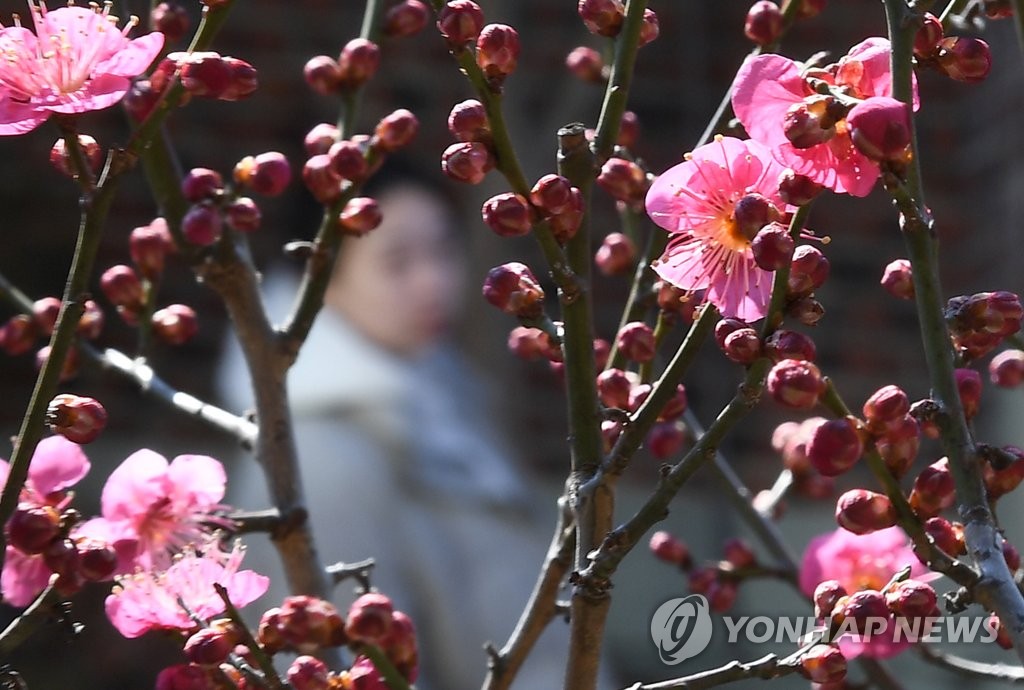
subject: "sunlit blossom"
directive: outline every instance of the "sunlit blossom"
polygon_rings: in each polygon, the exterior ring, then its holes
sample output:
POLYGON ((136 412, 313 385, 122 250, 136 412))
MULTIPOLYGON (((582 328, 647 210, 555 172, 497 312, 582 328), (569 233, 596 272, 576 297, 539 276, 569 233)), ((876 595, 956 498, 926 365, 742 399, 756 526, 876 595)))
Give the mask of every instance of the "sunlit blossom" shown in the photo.
POLYGON ((764 316, 771 293, 773 274, 758 267, 753 258, 750 243, 761 225, 751 226, 738 221, 735 212, 738 204, 746 198, 764 198, 779 215, 787 209, 778 192, 778 180, 783 169, 760 143, 719 136, 716 141, 696 149, 684 162, 666 171, 655 180, 646 197, 646 209, 653 221, 673 235, 662 257, 652 267, 664 280, 686 290, 707 290, 705 298, 725 316, 754 321, 764 316))
POLYGON ((72 114, 105 108, 119 102, 131 86, 130 79, 144 72, 163 47, 164 35, 157 31, 132 40, 126 36, 138 19, 132 18, 121 30, 117 26, 117 18, 109 14, 111 2, 101 8, 68 6, 48 11, 43 3, 30 1, 28 5, 36 33, 22 26, 16 15, 13 26, 0 29, 0 135, 17 135, 33 130, 54 113, 72 114))

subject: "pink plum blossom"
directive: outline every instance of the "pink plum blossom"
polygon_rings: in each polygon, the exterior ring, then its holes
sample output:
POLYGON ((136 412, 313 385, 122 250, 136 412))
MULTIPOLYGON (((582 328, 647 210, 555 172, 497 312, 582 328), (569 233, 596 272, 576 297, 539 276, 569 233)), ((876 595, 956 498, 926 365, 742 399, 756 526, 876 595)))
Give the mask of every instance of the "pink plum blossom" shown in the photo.
POLYGON ((142 449, 128 457, 108 478, 101 496, 102 517, 95 518, 82 525, 76 533, 111 543, 128 539, 135 542, 133 563, 122 563, 118 572, 128 572, 134 567, 159 570, 168 568, 174 554, 191 544, 203 541, 212 531, 210 524, 221 520, 215 514, 225 493, 226 475, 222 464, 214 458, 196 455, 180 455, 169 462, 153 450, 142 449))
POLYGON ((770 296, 774 274, 757 267, 750 248, 752 238, 764 223, 739 223, 735 212, 738 204, 756 201, 777 216, 788 209, 778 193, 778 180, 783 169, 760 143, 719 136, 715 141, 697 149, 684 162, 669 169, 656 179, 646 197, 646 209, 653 221, 673 235, 662 257, 653 263, 653 268, 664 280, 686 290, 707 290, 706 297, 724 316, 754 321, 764 316, 770 296))
MULTIPOLYGON (((49 505, 61 510, 70 500, 66 491, 84 477, 90 469, 88 458, 78 445, 60 436, 51 436, 39 442, 32 457, 26 482, 21 492, 20 502, 38 505, 49 505)), ((47 585, 52 572, 39 554, 25 554, 12 546, 7 546, 3 571, 0 581, 5 602, 17 606, 24 606, 31 602, 47 585)), ((0 460, 0 484, 6 483, 10 468, 8 462, 0 460)))
POLYGON ((250 570, 238 570, 244 555, 244 549, 238 543, 227 555, 214 546, 201 553, 187 548, 165 572, 142 571, 120 578, 105 603, 107 616, 116 629, 127 638, 137 637, 151 630, 170 630, 189 631, 197 626, 194 618, 207 619, 224 612, 226 606, 213 585, 219 584, 225 587, 231 602, 237 607, 245 606, 264 594, 269 586, 269 578, 250 570))
POLYGON ((73 114, 106 108, 120 101, 131 85, 130 79, 144 72, 163 47, 164 37, 161 32, 153 32, 133 40, 127 39, 127 33, 137 20, 131 20, 121 31, 116 28, 117 18, 109 15, 109 4, 90 8, 70 6, 48 11, 42 1, 38 5, 30 0, 29 5, 35 28, 35 33, 15 22, 16 26, 0 29, 0 50, 5 58, 0 64, 0 135, 16 135, 32 131, 54 113, 73 114))
MULTIPOLYGON (((864 535, 858 535, 841 528, 812 539, 804 554, 799 575, 800 589, 810 598, 819 583, 826 580, 837 580, 849 594, 865 589, 882 590, 895 573, 907 566, 911 567, 910 577, 921 580, 928 580, 933 576, 914 554, 905 533, 897 526, 864 535)), ((844 637, 840 639, 840 647, 847 659, 860 655, 878 658, 888 658, 904 650, 909 644, 905 637, 899 643, 877 635, 869 641, 859 641, 844 637)))
MULTIPOLYGON (((880 174, 879 166, 853 147, 844 118, 834 124, 834 132, 826 141, 798 149, 786 135, 784 124, 787 113, 811 99, 821 103, 824 97, 815 93, 808 84, 800 64, 780 55, 764 54, 748 60, 737 74, 732 98, 733 110, 751 138, 764 144, 781 163, 838 193, 848 193, 854 196, 866 196, 872 189, 880 174)), ((851 49, 830 72, 818 70, 812 75, 843 90, 854 99, 862 100, 877 96, 891 96, 890 45, 886 38, 868 38, 851 49)), ((915 84, 914 108, 919 107, 915 84)))

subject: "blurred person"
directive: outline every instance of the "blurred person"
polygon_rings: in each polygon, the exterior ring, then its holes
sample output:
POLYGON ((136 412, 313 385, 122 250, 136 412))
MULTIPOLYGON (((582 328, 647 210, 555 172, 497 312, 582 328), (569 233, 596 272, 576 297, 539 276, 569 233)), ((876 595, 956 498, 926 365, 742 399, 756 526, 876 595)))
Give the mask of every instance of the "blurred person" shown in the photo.
MULTIPOLYGON (((383 212, 383 224, 363 237, 346 237, 324 301, 325 305, 288 378, 305 490, 315 538, 323 562, 376 559, 371 582, 414 619, 420 643, 420 690, 460 690, 480 687, 488 663, 482 645, 488 640, 500 647, 511 633, 534 584, 554 527, 554 490, 537 493, 507 455, 490 417, 482 386, 449 340, 466 286, 465 266, 450 202, 421 181, 400 178, 375 195, 383 212)), ((567 648, 567 626, 555 619, 513 685, 534 690, 561 687, 567 648)), ((274 587, 253 608, 254 612, 279 604, 286 592, 278 560, 265 535, 250 535, 249 567, 272 576, 274 587)), ((247 509, 263 508, 268 502, 263 476, 254 462, 239 463, 229 481, 229 503, 247 509)), ((271 270, 263 284, 271 315, 280 318, 291 304, 297 284, 294 278, 271 270)), ((227 395, 249 390, 240 349, 234 343, 224 365, 223 387, 227 395)), ((338 595, 335 601, 344 615, 349 600, 338 595)))

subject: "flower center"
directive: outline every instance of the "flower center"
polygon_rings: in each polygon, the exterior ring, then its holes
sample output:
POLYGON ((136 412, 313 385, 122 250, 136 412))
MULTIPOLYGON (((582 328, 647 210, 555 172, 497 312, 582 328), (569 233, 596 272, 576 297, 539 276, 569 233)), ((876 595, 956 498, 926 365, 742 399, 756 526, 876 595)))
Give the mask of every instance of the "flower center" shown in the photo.
POLYGON ((759 193, 748 193, 737 201, 733 207, 731 214, 722 220, 722 231, 718 239, 723 246, 732 251, 743 251, 748 248, 760 229, 767 225, 780 219, 780 213, 771 201, 759 193))

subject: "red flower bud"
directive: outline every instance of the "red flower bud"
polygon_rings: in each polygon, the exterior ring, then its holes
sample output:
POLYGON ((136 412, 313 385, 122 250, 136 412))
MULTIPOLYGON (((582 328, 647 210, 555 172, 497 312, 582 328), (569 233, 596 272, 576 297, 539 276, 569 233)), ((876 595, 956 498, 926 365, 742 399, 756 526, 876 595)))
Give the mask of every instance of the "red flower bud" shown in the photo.
POLYGON ((941 517, 933 517, 926 520, 924 524, 924 530, 932 539, 937 547, 951 556, 959 556, 966 552, 962 527, 959 528, 949 521, 941 517))
POLYGON ((33 316, 40 332, 46 336, 52 335, 54 328, 57 319, 63 302, 58 297, 46 297, 35 301, 33 304, 33 316))
POLYGON ((114 548, 107 544, 90 538, 77 538, 76 548, 79 554, 79 565, 78 570, 84 579, 90 582, 100 582, 108 580, 113 576, 118 564, 118 556, 114 548))
POLYGON ((685 543, 666 531, 658 531, 653 534, 649 542, 649 547, 651 551, 658 559, 670 564, 677 565, 687 569, 691 561, 691 555, 685 543))
POLYGON ((835 516, 838 524, 845 529, 855 534, 862 535, 867 534, 896 525, 896 512, 890 500, 885 495, 861 489, 855 489, 845 492, 837 501, 835 516))
POLYGON ((805 295, 822 286, 828 277, 830 270, 830 264, 827 258, 816 247, 809 245, 799 245, 794 252, 788 286, 788 291, 793 295, 805 295))
POLYGON ((638 362, 647 362, 652 360, 656 352, 656 346, 653 329, 643 322, 635 321, 625 324, 620 330, 616 338, 617 349, 628 359, 638 362))
POLYGON ((911 262, 905 259, 898 259, 891 262, 886 266, 880 283, 885 290, 894 297, 907 300, 913 300, 915 295, 911 262))
POLYGON ((773 2, 766 0, 760 0, 751 6, 745 19, 744 32, 746 37, 758 45, 763 46, 773 43, 778 37, 782 28, 782 16, 780 8, 773 2))
POLYGON ((799 332, 784 330, 778 330, 767 339, 764 344, 764 354, 775 362, 783 360, 799 360, 812 362, 816 360, 816 346, 811 338, 799 332))
POLYGON ((808 177, 796 173, 791 169, 787 169, 779 176, 779 194, 784 202, 797 206, 806 205, 816 198, 823 190, 823 186, 815 182, 808 177))
POLYGON ((1019 386, 1024 380, 1024 350, 1010 349, 1000 353, 993 358, 989 365, 989 372, 991 381, 1000 387, 1011 388, 1019 386))
POLYGON ((259 84, 257 70, 249 63, 240 59, 226 56, 222 59, 229 66, 230 74, 228 85, 219 96, 219 100, 230 101, 237 101, 250 95, 256 91, 259 84))
POLYGON ((827 421, 814 429, 807 446, 807 456, 812 466, 825 476, 837 476, 846 472, 854 465, 863 453, 864 447, 859 431, 850 417, 827 421))
POLYGON ((573 186, 570 190, 569 203, 568 208, 550 216, 548 220, 552 232, 559 243, 564 244, 574 237, 580 226, 583 215, 583 199, 580 190, 573 186))
POLYGON ((771 396, 779 403, 787 407, 798 409, 809 409, 815 406, 824 386, 820 371, 813 363, 794 360, 784 360, 774 365, 768 375, 767 382, 767 388, 771 396))
POLYGON ((677 454, 682 448, 685 441, 685 435, 681 426, 674 422, 656 422, 649 431, 645 439, 644 445, 656 459, 665 460, 677 454))
POLYGON ((815 606, 815 618, 826 618, 830 617, 837 602, 842 598, 847 596, 847 592, 840 582, 836 580, 827 580, 818 584, 814 591, 813 598, 815 606))
POLYGON ((763 226, 756 233, 751 242, 750 248, 755 262, 759 267, 767 271, 774 271, 789 265, 792 259, 795 243, 787 228, 780 223, 774 222, 763 226))
POLYGON ((394 152, 409 145, 415 137, 419 129, 419 122, 417 118, 411 111, 404 109, 397 109, 379 121, 375 128, 374 145, 385 152, 394 152))
POLYGON ((804 296, 790 303, 786 313, 804 325, 809 326, 815 326, 823 317, 825 313, 823 306, 815 299, 809 296, 804 296))
POLYGON ((490 269, 483 286, 483 295, 487 301, 508 314, 525 318, 537 318, 543 310, 544 293, 535 277, 527 266, 518 262, 510 262, 490 269))
POLYGON ((760 357, 762 352, 762 344, 759 334, 751 327, 738 329, 729 334, 723 341, 722 350, 729 360, 746 365, 750 364, 760 357))
POLYGON ((101 289, 109 301, 116 306, 124 306, 134 308, 142 307, 143 295, 141 282, 134 269, 125 265, 116 265, 106 270, 101 276, 100 281, 101 289))
POLYGON ((192 206, 182 220, 181 228, 185 239, 194 244, 205 246, 213 244, 221 237, 222 229, 222 220, 220 212, 216 207, 206 201, 192 206))
POLYGON ((162 218, 156 218, 149 225, 137 227, 131 232, 129 239, 129 246, 131 258, 142 275, 152 280, 162 274, 164 267, 166 255, 173 251, 174 245, 166 221, 162 218))
POLYGON ((638 45, 641 47, 650 43, 657 39, 660 33, 660 25, 657 14, 651 8, 645 8, 643 15, 638 45))
MULTIPOLYGON (((835 124, 835 118, 828 112, 835 102, 831 96, 809 96, 802 101, 791 105, 784 116, 783 126, 785 136, 795 148, 807 149, 831 140, 836 135, 835 124)), ((773 4, 768 1, 764 4, 773 4)))
POLYGON ((448 118, 448 129, 456 139, 463 142, 476 141, 485 142, 490 139, 490 128, 485 109, 482 103, 475 99, 468 99, 453 106, 448 118))
POLYGON ((159 99, 162 91, 154 87, 151 81, 147 79, 139 79, 134 82, 123 100, 126 111, 135 122, 141 122, 149 116, 159 99))
POLYGON ((33 318, 24 314, 19 314, 8 320, 0 330, 0 345, 5 353, 11 356, 16 356, 27 352, 34 347, 38 332, 38 326, 33 318))
POLYGON ((46 422, 52 431, 78 444, 87 444, 96 439, 106 426, 107 414, 101 403, 93 398, 67 394, 59 394, 51 400, 47 408, 46 422))
POLYGON ((847 662, 845 657, 838 647, 830 644, 820 644, 814 646, 803 655, 800 660, 800 672, 813 683, 820 684, 821 686, 841 683, 846 676, 847 670, 847 662))
POLYGON ((187 201, 194 203, 216 198, 224 192, 224 183, 223 178, 219 172, 206 168, 193 168, 182 179, 181 186, 182 194, 187 201))
POLYGON ((330 156, 326 154, 318 154, 310 157, 306 162, 303 169, 303 181, 316 200, 322 204, 330 204, 340 196, 342 179, 333 169, 330 156))
POLYGON ((665 403, 658 417, 659 421, 668 421, 673 420, 681 416, 686 411, 688 403, 685 389, 683 384, 678 384, 675 392, 671 398, 665 403))
POLYGON ((319 123, 309 130, 304 139, 304 145, 306 153, 310 156, 321 154, 326 154, 335 143, 339 141, 340 133, 336 125, 329 123, 319 123))
POLYGON ((736 568, 747 568, 756 565, 756 557, 750 545, 742 539, 737 537, 727 539, 723 547, 723 559, 729 562, 736 568))
POLYGON ((618 35, 625 17, 625 9, 621 0, 578 0, 578 13, 589 31, 598 35, 612 37, 618 35))
POLYGON ((895 615, 912 619, 930 616, 935 609, 937 602, 937 596, 935 590, 927 583, 912 579, 908 579, 896 584, 885 593, 886 602, 889 608, 895 615))
POLYGON ((908 414, 910 407, 909 399, 902 389, 894 385, 888 385, 881 388, 869 397, 863 406, 863 414, 869 428, 873 433, 880 434, 890 429, 898 428, 903 422, 904 417, 908 414))
MULTIPOLYGON (((62 174, 73 178, 77 178, 77 172, 64 138, 59 138, 51 148, 49 159, 52 166, 62 174)), ((78 143, 84 156, 86 165, 93 174, 99 171, 103 161, 103 151, 95 139, 91 136, 84 134, 77 135, 78 143)))
POLYGON ((903 476, 912 464, 917 454, 920 444, 920 427, 914 417, 906 415, 875 440, 875 447, 893 475, 898 478, 903 476))
POLYGON ((939 42, 943 39, 944 33, 942 23, 939 18, 927 12, 922 15, 922 24, 915 36, 913 47, 913 52, 917 57, 926 59, 932 57, 937 53, 939 42))
POLYGON ((889 161, 902 162, 907 160, 910 141, 910 109, 904 102, 888 97, 871 97, 852 108, 846 119, 852 142, 867 157, 875 161, 889 161))
POLYGON ((430 15, 429 7, 420 0, 404 0, 386 11, 383 22, 383 31, 385 35, 392 37, 405 37, 417 34, 425 27, 430 15))
POLYGON ((190 20, 187 10, 178 2, 164 2, 157 4, 150 13, 150 25, 153 30, 163 33, 167 44, 174 43, 183 38, 190 26, 190 20))
POLYGON ((640 132, 640 125, 637 115, 631 111, 624 111, 621 121, 619 132, 616 143, 619 146, 626 148, 633 148, 637 142, 640 132))
POLYGON ((296 658, 289 667, 286 673, 289 685, 296 690, 327 690, 330 686, 330 675, 328 666, 322 661, 312 656, 304 655, 296 658))
POLYGON ((598 269, 602 274, 608 276, 623 275, 629 273, 634 266, 637 259, 636 247, 629 237, 621 233, 615 232, 606 236, 595 254, 595 262, 598 269))
POLYGON ((10 545, 25 554, 32 555, 42 553, 60 533, 60 516, 58 512, 53 506, 22 502, 17 507, 5 527, 5 532, 10 545))
POLYGON ((955 370, 955 375, 957 387, 966 418, 971 419, 975 416, 978 410, 982 391, 981 376, 976 370, 960 368, 955 370))
POLYGON ((632 382, 628 374, 621 369, 613 368, 601 372, 597 377, 596 382, 599 399, 604 407, 611 408, 628 409, 630 392, 632 387, 632 382))
POLYGON ((488 147, 482 143, 474 141, 453 144, 446 149, 442 155, 441 164, 443 172, 453 179, 471 184, 479 184, 494 166, 494 159, 488 147))
POLYGON ((1004 558, 1011 573, 1014 573, 1021 568, 1021 556, 1019 552, 1014 546, 1004 539, 1002 547, 1004 558))
POLYGON ((517 326, 510 332, 507 343, 509 350, 517 357, 528 360, 550 357, 553 352, 557 352, 560 357, 560 350, 553 346, 550 336, 545 332, 536 328, 521 326, 517 326))
POLYGON ((354 197, 347 202, 339 215, 339 223, 342 231, 348 234, 359 236, 363 235, 378 227, 382 221, 382 214, 376 200, 369 197, 354 197))
POLYGON ((983 81, 989 74, 991 67, 991 54, 988 44, 979 38, 959 36, 945 38, 940 41, 938 45, 937 63, 941 71, 954 80, 975 83, 983 81))
POLYGON ((279 196, 291 181, 292 173, 291 166, 284 154, 275 151, 271 151, 252 156, 247 156, 237 163, 234 170, 234 179, 240 184, 252 189, 255 193, 267 196, 279 196))
POLYGON ((493 85, 500 85, 509 75, 515 71, 521 47, 518 33, 513 27, 503 24, 489 24, 483 28, 477 40, 476 60, 488 81, 493 85))
POLYGON ((238 633, 222 627, 223 628, 203 628, 199 630, 186 640, 183 650, 186 658, 192 663, 203 665, 215 665, 226 661, 238 642, 238 633))
POLYGON ((532 230, 532 224, 529 203, 521 196, 510 191, 490 198, 482 206, 482 216, 484 221, 494 233, 501 237, 515 237, 527 235, 532 230))
POLYGON ((990 500, 995 500, 1015 490, 1024 480, 1024 453, 1019 449, 1013 446, 1005 446, 1002 450, 1015 458, 1005 466, 991 469, 990 473, 985 474, 986 491, 990 500))
POLYGON ((566 66, 573 75, 585 82, 601 83, 603 79, 604 62, 599 52, 592 48, 585 46, 580 46, 573 49, 566 58, 566 66))
POLYGON ((477 3, 470 0, 450 0, 438 13, 437 26, 441 34, 447 41, 452 50, 461 51, 466 44, 475 41, 479 35, 484 25, 484 18, 483 11, 477 3))
POLYGON ((341 85, 342 76, 339 64, 334 58, 326 55, 317 55, 308 60, 303 69, 303 75, 306 82, 313 91, 322 95, 329 95, 338 91, 341 85))
POLYGON ((779 221, 781 217, 779 211, 770 200, 758 193, 749 193, 738 200, 734 207, 733 216, 739 233, 749 241, 753 240, 760 230, 771 223, 779 221))
POLYGON ((619 201, 630 204, 639 204, 643 202, 649 186, 645 172, 637 164, 625 159, 612 157, 605 162, 596 180, 599 186, 614 198, 619 201))
POLYGON ((76 327, 76 334, 82 338, 89 340, 94 340, 101 334, 104 323, 104 315, 98 304, 93 300, 85 300, 83 313, 76 327))
POLYGON ((341 88, 352 89, 361 86, 375 74, 380 64, 380 50, 377 44, 362 38, 356 38, 349 41, 343 48, 338 59, 340 82, 341 88))
POLYGON ((199 51, 190 53, 172 53, 167 58, 173 60, 180 66, 179 80, 184 89, 194 96, 201 97, 218 98, 230 87, 232 80, 232 67, 219 53, 210 51, 199 51))
POLYGON ((870 631, 875 634, 882 632, 872 625, 874 619, 890 620, 891 616, 884 595, 876 590, 866 589, 854 593, 846 597, 838 603, 834 615, 845 621, 849 620, 854 622, 851 631, 861 635, 866 634, 870 631))
POLYGON ((224 208, 225 219, 229 227, 240 232, 253 232, 259 228, 261 221, 261 212, 255 201, 248 197, 238 197, 224 208))
POLYGON ((154 312, 152 319, 153 331, 158 338, 171 345, 182 345, 195 336, 198 331, 198 321, 195 311, 186 305, 178 304, 174 304, 154 312))
POLYGON ((530 196, 532 203, 547 215, 557 215, 573 208, 574 204, 573 188, 568 179, 560 175, 548 174, 539 179, 532 188, 530 196))
POLYGON ((362 595, 352 603, 349 609, 345 628, 346 634, 350 640, 372 644, 376 644, 386 637, 390 631, 393 621, 393 606, 390 598, 378 593, 368 593, 362 595))

